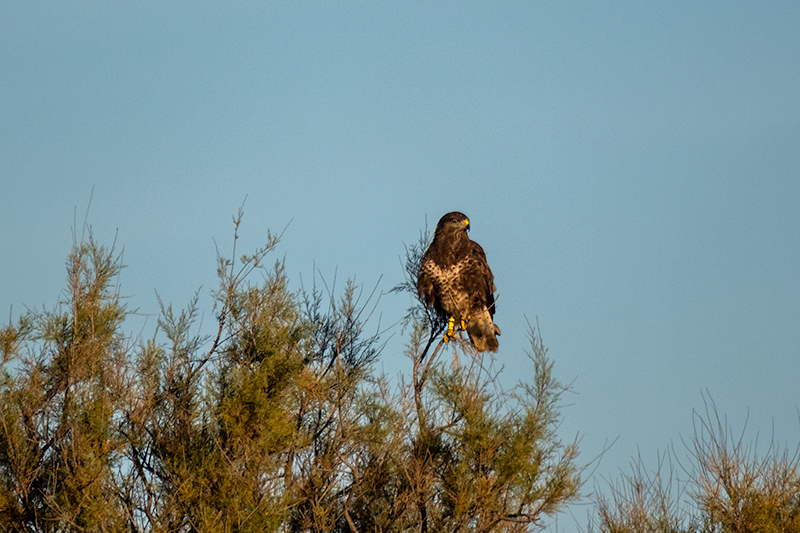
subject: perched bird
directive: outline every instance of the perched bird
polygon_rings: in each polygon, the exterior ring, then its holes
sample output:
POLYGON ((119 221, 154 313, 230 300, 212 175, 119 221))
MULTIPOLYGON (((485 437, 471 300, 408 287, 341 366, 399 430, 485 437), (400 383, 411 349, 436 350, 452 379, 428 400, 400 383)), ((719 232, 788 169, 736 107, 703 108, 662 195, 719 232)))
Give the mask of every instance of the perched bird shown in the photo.
POLYGON ((493 322, 495 307, 493 275, 488 265, 484 251, 480 245, 469 238, 467 232, 470 228, 469 219, 461 212, 452 212, 443 216, 438 222, 432 242, 422 259, 417 282, 417 290, 423 301, 441 316, 448 319, 448 328, 445 334, 445 341, 454 336, 456 326, 467 331, 470 341, 478 352, 497 351, 500 329, 493 322))

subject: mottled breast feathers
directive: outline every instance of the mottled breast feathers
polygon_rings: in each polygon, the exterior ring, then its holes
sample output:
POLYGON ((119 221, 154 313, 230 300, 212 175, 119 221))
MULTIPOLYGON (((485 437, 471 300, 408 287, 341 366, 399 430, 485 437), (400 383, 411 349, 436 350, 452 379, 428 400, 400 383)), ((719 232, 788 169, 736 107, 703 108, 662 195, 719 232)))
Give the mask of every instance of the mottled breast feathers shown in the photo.
POLYGON ((487 262, 485 252, 479 244, 469 239, 467 232, 470 228, 469 220, 463 213, 452 212, 443 216, 437 225, 433 240, 422 259, 417 284, 417 289, 422 300, 442 317, 455 319, 456 325, 464 324, 470 340, 477 351, 496 351, 498 347, 497 335, 501 332, 493 321, 495 306, 494 294, 495 290, 494 279, 487 262))

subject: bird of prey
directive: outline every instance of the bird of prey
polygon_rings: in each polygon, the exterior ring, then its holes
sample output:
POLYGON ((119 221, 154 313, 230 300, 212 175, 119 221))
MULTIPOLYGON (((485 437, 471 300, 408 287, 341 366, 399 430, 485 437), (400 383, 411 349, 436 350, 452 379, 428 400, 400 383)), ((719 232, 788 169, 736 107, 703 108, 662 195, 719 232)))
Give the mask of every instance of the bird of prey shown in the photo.
POLYGON ((466 330, 470 341, 478 352, 497 351, 500 330, 493 320, 495 309, 494 293, 496 289, 492 273, 488 265, 484 251, 480 245, 469 238, 467 232, 470 228, 469 219, 461 212, 449 212, 438 221, 433 240, 421 261, 417 284, 417 289, 421 299, 441 316, 448 319, 448 328, 444 337, 445 342, 455 335, 455 327, 466 330))

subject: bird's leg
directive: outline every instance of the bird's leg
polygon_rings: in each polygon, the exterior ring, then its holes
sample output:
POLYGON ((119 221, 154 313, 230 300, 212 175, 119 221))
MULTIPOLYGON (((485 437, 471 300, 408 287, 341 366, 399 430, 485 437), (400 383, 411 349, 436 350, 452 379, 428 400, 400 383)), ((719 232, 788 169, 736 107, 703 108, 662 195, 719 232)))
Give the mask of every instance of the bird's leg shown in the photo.
MULTIPOLYGON (((444 335, 444 342, 449 342, 450 338, 454 338, 456 335, 456 321, 455 317, 451 316, 448 320, 448 326, 446 331, 444 335)), ((462 330, 465 331, 467 324, 471 317, 469 316, 465 317, 460 315, 458 322, 459 325, 458 330, 462 330)))
POLYGON ((451 316, 448 321, 448 326, 446 331, 444 335, 444 342, 448 342, 451 337, 455 337, 454 329, 455 325, 455 318, 451 316))

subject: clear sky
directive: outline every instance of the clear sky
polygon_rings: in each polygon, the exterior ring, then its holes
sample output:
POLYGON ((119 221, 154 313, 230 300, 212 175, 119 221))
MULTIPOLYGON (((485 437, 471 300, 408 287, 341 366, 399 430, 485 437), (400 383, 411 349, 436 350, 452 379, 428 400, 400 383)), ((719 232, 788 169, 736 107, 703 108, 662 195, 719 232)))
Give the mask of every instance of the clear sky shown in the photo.
MULTIPOLYGON (((452 209, 465 212, 472 221, 471 237, 483 245, 496 277, 501 348, 497 356, 510 377, 526 379, 526 319, 538 320, 560 381, 573 383, 560 433, 568 440, 579 434, 587 462, 615 438, 596 475, 612 477, 638 452, 654 465, 656 453, 692 435, 692 411, 702 409, 706 393, 739 429, 749 412, 749 436, 797 445, 800 428, 800 2, 224 2, 4 2, 0 10, 0 313, 16 316, 26 307, 53 306, 66 282, 64 266, 76 218, 79 228, 93 191, 89 219, 98 240, 124 251, 122 290, 141 314, 128 327, 152 332, 157 311, 155 291, 166 301, 182 307, 199 287, 205 303, 215 278, 215 243, 226 252, 232 236, 231 217, 247 197, 240 252, 264 242, 266 230, 286 231, 278 252, 294 282, 310 279, 315 265, 327 279, 353 277, 367 288, 386 291, 403 278, 400 257, 424 227, 452 209)), ((395 321, 410 303, 407 296, 386 294, 378 305, 384 327, 395 321)), ((403 336, 397 328, 380 364, 393 375, 409 366, 399 353, 403 336)), ((568 514, 558 519, 559 532, 576 526, 568 514)), ((572 508, 579 525, 585 526, 585 508, 572 508)))

